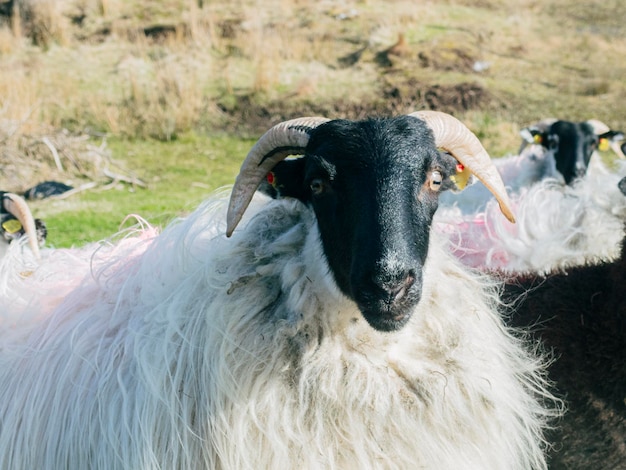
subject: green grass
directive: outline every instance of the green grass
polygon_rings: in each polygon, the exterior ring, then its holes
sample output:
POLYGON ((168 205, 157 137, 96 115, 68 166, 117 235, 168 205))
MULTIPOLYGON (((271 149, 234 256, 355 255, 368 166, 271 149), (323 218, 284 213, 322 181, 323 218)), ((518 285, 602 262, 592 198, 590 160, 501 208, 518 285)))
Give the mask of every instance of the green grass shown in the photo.
POLYGON ((107 189, 98 188, 79 193, 66 199, 46 199, 32 203, 33 214, 45 220, 49 229, 48 244, 55 247, 79 246, 85 243, 107 238, 119 231, 128 215, 136 215, 161 228, 175 217, 182 216, 191 211, 215 189, 233 183, 241 162, 251 146, 251 142, 226 136, 206 136, 189 133, 176 140, 168 142, 153 140, 130 140, 114 139, 108 142, 115 158, 124 160, 127 168, 148 184, 147 188, 135 187, 125 183, 119 183, 107 189))
MULTIPOLYGON (((55 15, 34 11, 17 35, 9 24, 0 25, 0 164, 13 164, 13 155, 22 153, 11 136, 15 122, 20 122, 18 134, 42 136, 48 128, 66 128, 72 133, 105 133, 112 158, 149 185, 140 189, 121 183, 80 193, 66 199, 33 202, 33 212, 48 223, 50 246, 67 247, 106 238, 117 232, 127 215, 135 214, 158 226, 190 211, 215 188, 232 183, 241 162, 254 141, 249 139, 282 119, 312 113, 335 117, 359 117, 380 106, 386 91, 396 90, 398 108, 423 109, 425 91, 462 84, 480 85, 490 99, 468 109, 459 106, 452 111, 474 131, 494 158, 517 151, 520 127, 547 116, 571 120, 600 119, 614 129, 626 130, 626 61, 626 29, 619 0, 598 0, 537 2, 533 0, 452 0, 436 2, 395 1, 301 2, 293 0, 231 1, 162 0, 149 4, 135 0, 58 0, 41 4, 58 6, 55 15), (409 49, 390 66, 382 66, 377 57, 403 33, 409 49), (33 46, 28 21, 53 23, 46 45, 33 46), (165 24, 179 28, 176 34, 165 39, 143 37, 142 28, 165 24), (345 67, 338 60, 366 47, 354 64, 345 67), (471 70, 472 60, 489 62, 489 68, 479 74, 471 70), (338 15, 353 11, 357 13, 344 21, 338 15)), ((0 189, 25 188, 49 178, 43 169, 19 182, 0 166, 0 189)), ((31 144, 43 155, 38 161, 50 162, 49 150, 41 144, 31 144)), ((68 172, 66 180, 76 186, 85 181, 68 172)))

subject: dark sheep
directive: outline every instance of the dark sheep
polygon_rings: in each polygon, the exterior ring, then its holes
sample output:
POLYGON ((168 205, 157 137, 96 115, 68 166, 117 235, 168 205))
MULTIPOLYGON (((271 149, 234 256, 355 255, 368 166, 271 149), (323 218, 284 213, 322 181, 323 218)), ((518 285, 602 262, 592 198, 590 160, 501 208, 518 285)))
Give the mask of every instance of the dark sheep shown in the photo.
MULTIPOLYGON (((548 374, 567 404, 567 412, 548 437, 554 444, 550 456, 552 469, 585 470, 594 468, 613 469, 626 468, 626 292, 626 249, 622 248, 621 256, 614 262, 571 268, 566 273, 548 276, 528 276, 508 279, 503 298, 514 307, 508 321, 512 326, 530 329, 533 337, 554 352, 554 361, 548 374)), ((619 182, 620 190, 626 195, 626 177, 619 182)))

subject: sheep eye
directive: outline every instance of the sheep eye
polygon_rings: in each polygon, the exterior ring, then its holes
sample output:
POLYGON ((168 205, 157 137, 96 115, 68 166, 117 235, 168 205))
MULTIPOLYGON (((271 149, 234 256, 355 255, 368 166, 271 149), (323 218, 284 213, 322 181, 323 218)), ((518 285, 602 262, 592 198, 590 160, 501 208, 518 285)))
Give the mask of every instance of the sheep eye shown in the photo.
POLYGON ((321 179, 320 178, 316 178, 311 181, 310 186, 311 191, 313 195, 321 195, 324 191, 326 187, 326 186, 325 182, 321 179))
POLYGON ((443 177, 440 171, 435 170, 431 173, 430 178, 429 185, 431 190, 434 191, 438 191, 441 187, 443 179, 443 177))

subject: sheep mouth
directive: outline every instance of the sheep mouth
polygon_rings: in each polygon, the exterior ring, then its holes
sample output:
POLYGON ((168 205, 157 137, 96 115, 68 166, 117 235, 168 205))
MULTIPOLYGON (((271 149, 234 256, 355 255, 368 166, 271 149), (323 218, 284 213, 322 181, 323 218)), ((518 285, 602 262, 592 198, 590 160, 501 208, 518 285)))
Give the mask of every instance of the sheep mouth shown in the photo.
POLYGON ((360 309, 364 318, 371 327, 378 331, 387 332, 397 331, 404 327, 411 317, 411 309, 396 309, 385 311, 374 310, 374 311, 362 308, 360 309))
POLYGON ((420 283, 416 283, 412 280, 405 286, 392 292, 386 292, 380 289, 369 290, 361 289, 358 296, 355 296, 356 303, 364 318, 371 327, 378 331, 390 332, 399 330, 407 324, 416 306, 419 302, 421 298, 421 290, 420 283))
POLYGON ((399 330, 407 324, 420 298, 419 292, 415 290, 411 289, 410 294, 404 297, 399 301, 393 301, 389 298, 384 297, 377 300, 371 299, 365 302, 356 302, 364 318, 372 328, 378 331, 390 332, 399 330))

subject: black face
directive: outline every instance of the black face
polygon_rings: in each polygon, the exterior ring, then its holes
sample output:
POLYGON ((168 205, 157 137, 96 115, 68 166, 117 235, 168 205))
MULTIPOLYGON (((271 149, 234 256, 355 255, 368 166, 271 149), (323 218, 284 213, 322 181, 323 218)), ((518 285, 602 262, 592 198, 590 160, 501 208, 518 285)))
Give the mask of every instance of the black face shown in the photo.
POLYGON ((547 133, 547 139, 555 142, 558 147, 555 154, 556 168, 564 177, 566 184, 570 184, 575 180, 585 175, 592 154, 598 145, 599 139, 591 125, 585 122, 579 123, 564 121, 556 121, 550 128, 547 133))
POLYGON ((337 284, 344 293, 356 302, 364 317, 373 328, 382 331, 398 330, 407 322, 421 295, 423 266, 427 256, 430 226, 437 204, 439 192, 454 185, 449 178, 456 170, 456 160, 449 155, 437 151, 430 131, 422 121, 406 116, 392 119, 356 122, 337 120, 321 125, 313 131, 303 159, 283 162, 274 168, 275 186, 279 195, 297 197, 311 205, 316 214, 324 250, 337 284))

